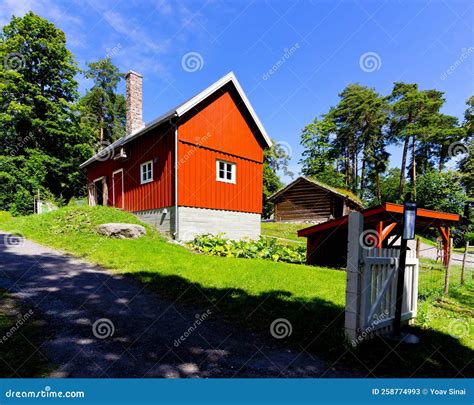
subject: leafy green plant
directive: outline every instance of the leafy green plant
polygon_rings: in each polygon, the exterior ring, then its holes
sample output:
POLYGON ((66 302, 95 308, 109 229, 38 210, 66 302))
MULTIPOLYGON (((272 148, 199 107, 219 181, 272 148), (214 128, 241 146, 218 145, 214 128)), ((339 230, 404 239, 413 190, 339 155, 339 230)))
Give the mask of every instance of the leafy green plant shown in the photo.
POLYGON ((249 258, 258 258, 277 262, 300 263, 305 263, 306 251, 305 246, 299 246, 283 244, 272 238, 260 237, 257 241, 247 240, 236 241, 223 238, 221 234, 217 236, 211 235, 204 235, 198 236, 192 241, 189 244, 194 250, 209 255, 226 257, 249 258))
POLYGON ((6 211, 0 211, 0 223, 5 222, 11 219, 12 217, 11 213, 10 213, 6 211))

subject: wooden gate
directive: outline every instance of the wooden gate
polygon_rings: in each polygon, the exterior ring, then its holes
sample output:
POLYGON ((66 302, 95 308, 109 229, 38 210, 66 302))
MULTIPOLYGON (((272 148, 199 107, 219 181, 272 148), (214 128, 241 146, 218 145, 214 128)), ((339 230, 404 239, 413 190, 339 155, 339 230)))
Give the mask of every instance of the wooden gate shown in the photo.
MULTIPOLYGON (((393 325, 395 313, 397 279, 400 249, 368 247, 361 242, 363 235, 363 216, 359 213, 351 213, 349 218, 347 276, 346 299, 346 315, 345 324, 346 334, 353 344, 365 340, 382 331, 387 333, 393 325)), ((415 317, 417 309, 418 279, 419 264, 415 250, 408 250, 406 259, 404 293, 402 308, 402 321, 407 321, 415 317)))
MULTIPOLYGON (((379 248, 375 248, 370 250, 363 250, 362 259, 361 289, 363 294, 361 302, 361 308, 360 313, 362 329, 372 327, 374 331, 378 329, 383 328, 392 323, 395 315, 397 280, 397 271, 399 262, 400 250, 396 249, 379 248)), ((419 265, 415 250, 408 250, 407 254, 405 272, 404 295, 402 309, 402 321, 411 319, 416 317, 418 284, 418 275, 419 265)))

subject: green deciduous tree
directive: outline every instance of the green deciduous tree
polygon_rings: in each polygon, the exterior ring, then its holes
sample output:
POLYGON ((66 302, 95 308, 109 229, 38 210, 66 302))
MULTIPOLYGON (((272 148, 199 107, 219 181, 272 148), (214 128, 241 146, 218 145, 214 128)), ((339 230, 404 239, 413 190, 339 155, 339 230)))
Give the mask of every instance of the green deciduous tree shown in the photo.
POLYGON ((292 177, 293 174, 288 167, 291 157, 289 152, 277 142, 273 141, 272 147, 265 150, 264 154, 263 175, 263 218, 269 218, 273 212, 273 204, 268 199, 271 195, 280 189, 284 185, 278 175, 278 172, 282 172, 286 176, 292 177))
POLYGON ((397 167, 389 169, 385 174, 381 175, 380 184, 380 198, 373 200, 371 205, 375 205, 377 204, 386 202, 401 203, 402 201, 399 196, 399 186, 400 172, 400 168, 397 167))
POLYGON ((86 140, 77 128, 77 117, 74 113, 74 103, 77 98, 77 83, 74 78, 78 70, 72 54, 66 47, 66 39, 64 33, 48 21, 30 12, 21 18, 13 17, 10 23, 4 26, 0 38, 0 82, 0 148, 4 163, 9 162, 0 168, 2 177, 5 181, 1 190, 9 189, 11 194, 16 196, 14 202, 6 196, 2 196, 5 205, 1 209, 10 209, 13 203, 17 212, 27 212, 33 209, 33 195, 38 190, 52 194, 57 198, 69 199, 72 195, 77 195, 83 187, 84 182, 79 172, 79 163, 89 156, 91 151, 86 140), (18 187, 11 189, 12 183, 8 180, 12 176, 18 178, 18 187), (31 176, 25 180, 28 184, 21 184, 21 176, 31 176), (25 170, 31 166, 39 169, 33 171, 25 170), (43 170, 37 167, 39 160, 43 166, 43 170), (21 195, 25 203, 17 202, 21 195), (18 159, 8 160, 9 157, 18 159))
POLYGON ((336 128, 334 123, 330 118, 324 117, 320 120, 317 118, 303 129, 300 142, 304 149, 300 162, 302 166, 302 174, 308 177, 312 177, 322 182, 334 187, 345 187, 345 179, 343 174, 337 171, 338 167, 337 160, 331 142, 331 136, 334 132, 336 128))
POLYGON ((457 213, 463 215, 465 203, 468 200, 461 182, 462 178, 459 172, 452 170, 441 172, 434 170, 420 175, 418 185, 417 202, 419 206, 429 209, 447 212, 457 213))

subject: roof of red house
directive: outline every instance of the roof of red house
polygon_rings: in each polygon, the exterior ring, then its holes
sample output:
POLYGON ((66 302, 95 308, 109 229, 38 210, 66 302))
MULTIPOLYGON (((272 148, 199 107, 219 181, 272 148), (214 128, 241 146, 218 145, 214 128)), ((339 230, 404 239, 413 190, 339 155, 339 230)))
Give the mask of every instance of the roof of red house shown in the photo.
POLYGON ((85 167, 96 160, 100 156, 105 154, 109 151, 126 144, 136 138, 143 135, 152 129, 174 117, 180 117, 195 107, 200 103, 209 97, 228 83, 232 83, 237 91, 238 94, 249 113, 262 136, 265 143, 268 147, 272 146, 271 140, 239 83, 234 73, 230 72, 204 90, 197 94, 148 123, 141 129, 123 137, 114 142, 80 165, 81 169, 85 167))
MULTIPOLYGON (((361 213, 364 217, 364 223, 369 224, 381 221, 396 222, 400 223, 403 215, 403 205, 391 203, 383 203, 385 204, 363 210, 361 213)), ((457 214, 448 213, 420 208, 417 208, 417 215, 416 224, 417 228, 433 226, 449 226, 454 222, 458 222, 461 217, 457 214)), ((307 237, 316 233, 337 228, 346 229, 348 222, 348 215, 303 229, 298 231, 298 237, 307 237)))

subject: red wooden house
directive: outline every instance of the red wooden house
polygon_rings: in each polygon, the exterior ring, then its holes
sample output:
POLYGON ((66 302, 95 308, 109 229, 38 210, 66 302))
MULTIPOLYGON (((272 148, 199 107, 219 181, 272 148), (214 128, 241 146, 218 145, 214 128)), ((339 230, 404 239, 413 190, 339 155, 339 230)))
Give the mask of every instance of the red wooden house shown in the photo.
POLYGON ((197 95, 145 125, 142 118, 142 75, 130 71, 126 77, 127 135, 107 147, 81 165, 87 174, 90 205, 108 205, 133 212, 146 222, 150 223, 180 240, 191 240, 196 234, 213 233, 224 233, 228 238, 239 239, 243 237, 257 238, 260 233, 260 219, 262 208, 263 154, 265 148, 271 146, 270 139, 233 73, 228 74, 197 95))

